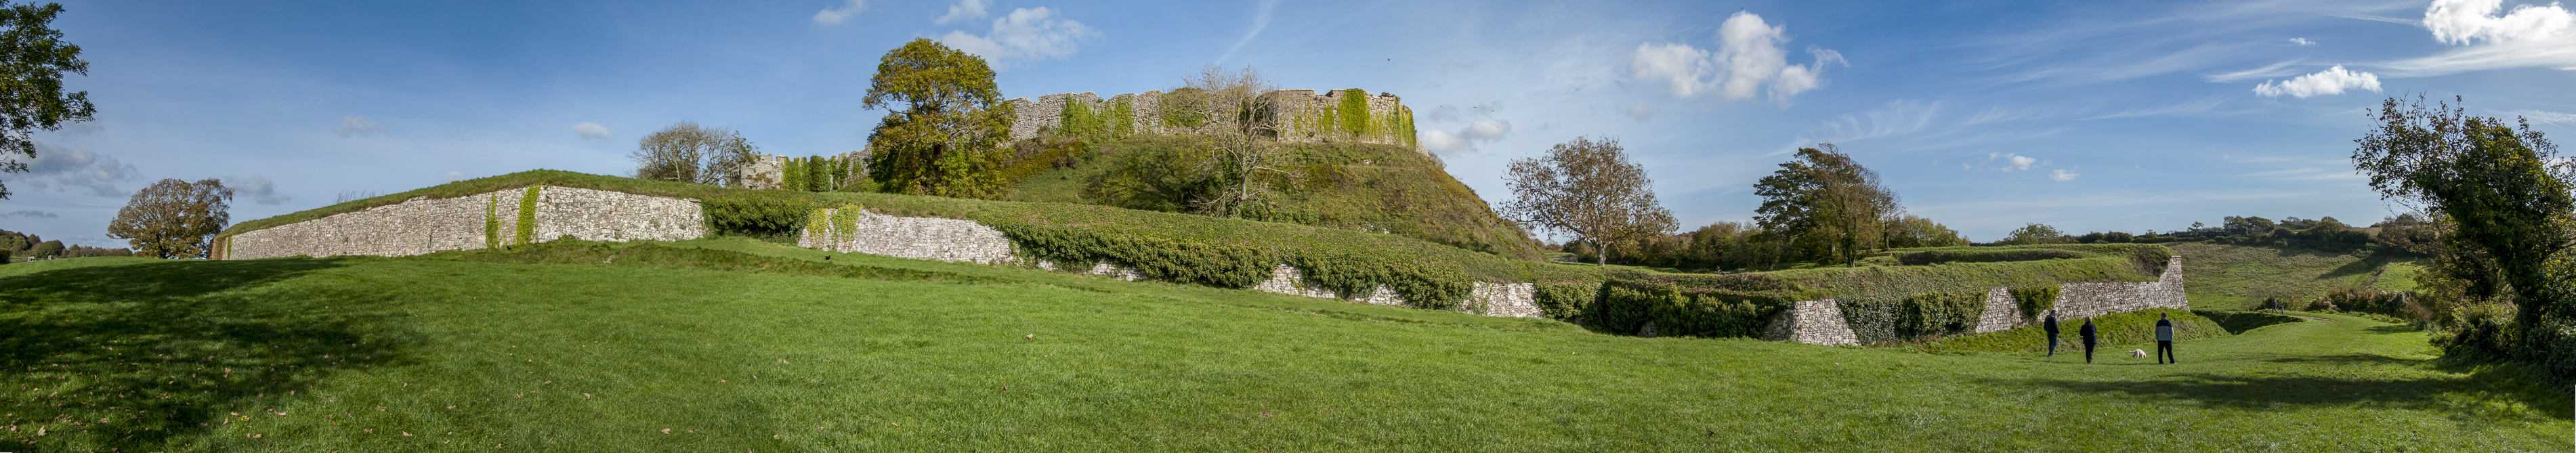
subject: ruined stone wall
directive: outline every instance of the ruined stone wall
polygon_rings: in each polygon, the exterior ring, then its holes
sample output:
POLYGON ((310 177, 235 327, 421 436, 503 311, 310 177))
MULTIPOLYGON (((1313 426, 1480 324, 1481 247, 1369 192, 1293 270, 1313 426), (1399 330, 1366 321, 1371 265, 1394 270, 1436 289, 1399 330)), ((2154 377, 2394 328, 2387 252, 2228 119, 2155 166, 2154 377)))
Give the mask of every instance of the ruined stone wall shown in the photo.
MULTIPOLYGON (((1278 133, 1277 140, 1295 143, 1347 142, 1398 145, 1421 151, 1414 133, 1412 112, 1396 96, 1376 96, 1364 94, 1368 129, 1359 133, 1342 128, 1340 105, 1347 92, 1339 90, 1276 90, 1266 96, 1273 111, 1268 116, 1278 133)), ((1033 98, 1018 98, 1008 101, 1015 113, 1010 137, 1013 141, 1036 137, 1041 129, 1062 127, 1066 105, 1078 102, 1095 114, 1106 115, 1118 100, 1124 99, 1130 103, 1132 118, 1130 134, 1188 134, 1192 131, 1163 124, 1160 111, 1162 91, 1149 91, 1144 93, 1114 95, 1105 99, 1092 92, 1048 94, 1033 98)))
MULTIPOLYGON (((1013 243, 1000 231, 973 221, 938 218, 897 217, 863 211, 852 213, 839 209, 826 209, 820 230, 809 229, 800 235, 799 246, 851 253, 861 253, 908 258, 1007 265, 1020 264, 1013 243)), ((1491 316, 1518 317, 1540 317, 1533 283, 1476 283, 1461 310, 1491 316)), ((1339 294, 1305 281, 1297 268, 1282 264, 1275 266, 1271 277, 1252 286, 1252 290, 1309 297, 1340 299, 1377 305, 1404 306, 1408 304, 1395 291, 1383 285, 1357 294, 1339 294)), ((1033 264, 1044 270, 1086 274, 1134 281, 1148 278, 1136 269, 1111 263, 1058 263, 1041 261, 1033 264)))
MULTIPOLYGON (((2052 309, 2061 321, 2158 308, 2189 309, 2179 256, 2173 256, 2156 282, 2085 282, 2063 283, 2052 309)), ((1764 339, 1828 345, 1859 344, 1841 310, 1829 299, 1824 301, 1801 301, 1775 318, 1764 339)), ((2005 287, 1989 288, 1984 316, 1973 332, 1982 333, 2006 330, 2029 324, 2018 313, 2019 308, 2005 287)))
MULTIPOLYGON (((516 244, 524 189, 514 189, 442 199, 419 197, 399 203, 237 234, 220 239, 217 259, 254 259, 303 255, 317 257, 345 255, 406 256, 453 250, 482 249, 491 243, 516 244)), ((537 242, 568 235, 582 240, 605 241, 694 239, 706 235, 702 212, 695 200, 675 199, 569 187, 541 187, 534 208, 525 214, 534 216, 535 232, 530 239, 537 242)))

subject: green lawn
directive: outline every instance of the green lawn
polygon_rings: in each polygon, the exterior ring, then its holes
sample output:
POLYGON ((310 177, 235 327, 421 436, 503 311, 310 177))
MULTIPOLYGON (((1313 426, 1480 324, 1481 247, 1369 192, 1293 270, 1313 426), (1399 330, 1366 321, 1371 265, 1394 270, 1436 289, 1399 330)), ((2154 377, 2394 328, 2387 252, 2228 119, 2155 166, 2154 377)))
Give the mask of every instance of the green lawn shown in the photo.
POLYGON ((868 278, 696 269, 647 263, 501 264, 462 254, 399 259, 360 257, 207 262, 88 258, 0 266, 0 435, 0 451, 962 451, 1163 450, 1641 451, 2233 451, 2566 451, 2572 448, 2567 394, 2523 386, 2509 370, 2434 367, 2422 332, 2337 314, 2181 344, 2179 366, 2107 353, 2091 366, 2074 354, 1940 354, 1722 339, 1599 336, 1556 321, 1493 318, 1229 290, 805 250, 731 238, 676 244, 812 262, 924 272, 866 271, 868 278))
POLYGON ((2390 258, 2311 250, 2194 243, 2165 244, 2185 259, 2183 264, 2188 298, 2195 309, 2239 310, 2251 307, 2263 297, 2297 296, 2305 300, 2313 300, 2336 288, 2367 288, 2385 291, 2407 291, 2415 288, 2411 276, 2416 268, 2413 258, 2390 258))

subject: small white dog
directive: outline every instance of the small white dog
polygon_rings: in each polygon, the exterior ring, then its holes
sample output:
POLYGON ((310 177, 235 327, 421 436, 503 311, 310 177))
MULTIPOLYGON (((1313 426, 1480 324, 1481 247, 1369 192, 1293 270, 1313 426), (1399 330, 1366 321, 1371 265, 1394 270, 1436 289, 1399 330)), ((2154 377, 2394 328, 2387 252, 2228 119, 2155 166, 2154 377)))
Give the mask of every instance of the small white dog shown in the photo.
POLYGON ((2141 349, 2134 349, 2129 351, 2133 358, 2146 358, 2149 354, 2141 349))

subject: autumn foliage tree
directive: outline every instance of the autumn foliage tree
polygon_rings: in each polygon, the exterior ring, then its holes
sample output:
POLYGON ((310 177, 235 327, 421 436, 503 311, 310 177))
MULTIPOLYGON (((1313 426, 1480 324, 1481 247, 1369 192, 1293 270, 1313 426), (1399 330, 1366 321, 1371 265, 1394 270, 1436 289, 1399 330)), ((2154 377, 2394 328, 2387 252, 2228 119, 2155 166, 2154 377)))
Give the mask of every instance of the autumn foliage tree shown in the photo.
POLYGON ((866 108, 890 110, 868 139, 872 154, 869 171, 882 190, 899 193, 970 198, 999 198, 1007 188, 1000 173, 1006 153, 1001 144, 1007 139, 1013 113, 1001 97, 991 67, 981 58, 927 39, 916 39, 884 55, 863 101, 866 108))
POLYGON ((165 259, 176 258, 206 258, 212 252, 212 238, 225 227, 229 220, 228 205, 235 191, 223 186, 219 179, 208 179, 192 182, 175 179, 164 179, 137 192, 130 201, 109 224, 108 237, 126 239, 138 255, 150 255, 165 259))
MULTIPOLYGON (((1677 227, 1671 212, 1658 203, 1643 167, 1631 161, 1615 138, 1581 137, 1553 146, 1546 156, 1512 160, 1505 182, 1517 198, 1500 209, 1505 217, 1536 229, 1569 233, 1582 242, 1608 247, 1668 233, 1677 227)), ((1599 253, 1596 264, 1606 264, 1609 253, 1599 253)))

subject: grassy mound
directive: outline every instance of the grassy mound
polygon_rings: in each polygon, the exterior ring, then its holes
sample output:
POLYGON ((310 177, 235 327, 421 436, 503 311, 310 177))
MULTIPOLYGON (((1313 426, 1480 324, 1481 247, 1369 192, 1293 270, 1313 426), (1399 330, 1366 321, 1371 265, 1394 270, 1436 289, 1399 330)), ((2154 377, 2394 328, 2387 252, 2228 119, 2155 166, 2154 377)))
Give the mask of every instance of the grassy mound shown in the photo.
MULTIPOLYGON (((1279 195, 1273 208, 1251 212, 1246 218, 1340 229, 1382 232, 1466 249, 1520 259, 1536 259, 1541 255, 1525 232, 1503 220, 1470 188, 1454 179, 1435 158, 1400 146, 1350 143, 1283 143, 1280 156, 1270 164, 1280 168, 1258 173, 1279 195)), ((1106 178, 1129 159, 1162 159, 1175 155, 1174 148, 1200 146, 1189 136, 1137 136, 1089 145, 1079 164, 1047 169, 1023 179, 1011 200, 1083 204, 1166 211, 1187 210, 1151 193, 1125 194, 1102 190, 1106 178)))
POLYGON ((2250 309, 2266 297, 2293 298, 2314 300, 2337 288, 2359 288, 2383 291, 2407 291, 2413 289, 2414 258, 2393 258, 2314 250, 2196 243, 2175 243, 2167 246, 2185 258, 2184 275, 2188 282, 2187 297, 2196 309, 2229 310, 2250 309))
POLYGON ((841 254, 723 238, 591 250, 588 245, 414 257, 180 261, 86 258, 0 266, 0 423, 0 450, 25 451, 863 451, 1326 450, 1513 451, 1966 450, 2083 450, 2107 444, 2182 451, 2239 449, 2332 450, 2559 451, 2570 447, 2567 397, 2527 386, 2510 371, 2435 368, 2423 333, 2347 315, 2186 342, 2180 366, 2115 356, 2089 367, 2065 356, 1943 355, 1751 341, 1600 336, 1555 321, 1492 318, 1183 285, 1130 282, 1012 268, 841 254), (599 251, 694 247, 726 252, 699 256, 768 266, 772 271, 722 271, 692 266, 588 261, 599 251), (989 278, 970 280, 780 272, 790 262, 989 278))

